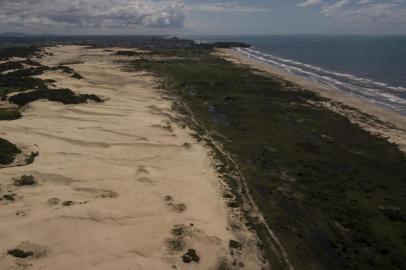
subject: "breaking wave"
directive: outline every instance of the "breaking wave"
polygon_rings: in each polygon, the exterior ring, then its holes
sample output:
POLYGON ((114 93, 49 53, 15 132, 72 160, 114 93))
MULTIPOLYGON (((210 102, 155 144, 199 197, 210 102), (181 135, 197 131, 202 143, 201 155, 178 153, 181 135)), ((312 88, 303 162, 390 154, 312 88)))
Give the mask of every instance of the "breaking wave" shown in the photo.
POLYGON ((387 107, 400 113, 406 116, 406 88, 399 86, 394 86, 384 83, 371 80, 371 79, 359 77, 349 74, 331 71, 323 68, 292 60, 279 57, 269 54, 263 53, 252 48, 236 48, 237 52, 247 57, 273 66, 292 74, 302 76, 312 80, 345 92, 348 94, 358 96, 371 102, 383 106, 387 107))

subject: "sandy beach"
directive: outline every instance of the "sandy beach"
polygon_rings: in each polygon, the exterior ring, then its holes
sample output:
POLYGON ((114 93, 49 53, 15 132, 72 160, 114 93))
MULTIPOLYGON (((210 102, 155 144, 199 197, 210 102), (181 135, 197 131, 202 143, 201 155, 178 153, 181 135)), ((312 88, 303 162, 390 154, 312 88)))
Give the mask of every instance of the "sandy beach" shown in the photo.
POLYGON ((157 88, 157 81, 149 74, 124 70, 116 60, 125 59, 102 49, 89 49, 77 46, 59 46, 45 49, 52 54, 40 59, 42 64, 52 66, 67 64, 85 78, 80 81, 58 71, 51 71, 39 76, 43 79, 53 79, 57 88, 68 88, 79 94, 96 94, 106 102, 75 105, 68 105, 40 100, 26 106, 23 111, 23 119, 0 123, 0 136, 23 148, 34 149, 40 153, 32 165, 0 169, 0 191, 16 194, 15 201, 0 201, 0 270, 23 269, 96 270, 107 269, 217 269, 223 262, 242 261, 247 269, 260 269, 265 266, 260 262, 256 247, 255 235, 242 227, 237 234, 229 229, 231 219, 221 194, 221 182, 213 167, 207 149, 192 138, 189 129, 176 126, 170 119, 176 116, 171 109, 173 101, 157 88), (7 254, 7 250, 28 246, 36 255, 26 259, 17 259, 7 254), (15 186, 12 179, 24 175, 33 175, 39 183, 31 186, 15 186), (194 249, 199 257, 199 262, 183 263, 181 256, 190 249, 194 249), (229 240, 236 240, 248 247, 230 254, 229 240))
POLYGON ((248 66, 256 70, 294 83, 306 89, 317 93, 321 96, 351 107, 357 110, 349 110, 331 102, 325 102, 320 104, 329 108, 346 117, 359 126, 372 133, 385 138, 390 142, 397 144, 402 151, 406 153, 406 118, 398 113, 382 107, 357 97, 349 95, 343 92, 299 76, 294 75, 272 66, 247 57, 232 49, 217 49, 216 54, 236 64, 248 66), (368 119, 366 120, 365 115, 368 119))

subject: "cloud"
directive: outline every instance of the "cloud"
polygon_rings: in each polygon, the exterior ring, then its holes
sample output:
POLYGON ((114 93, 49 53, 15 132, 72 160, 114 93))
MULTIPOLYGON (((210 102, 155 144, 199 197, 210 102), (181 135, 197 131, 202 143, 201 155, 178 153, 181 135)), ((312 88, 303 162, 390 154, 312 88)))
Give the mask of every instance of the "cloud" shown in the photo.
POLYGON ((331 17, 336 15, 338 11, 339 11, 345 6, 350 3, 348 0, 343 0, 336 2, 333 4, 327 5, 323 7, 320 13, 327 16, 331 17))
POLYGON ((359 0, 358 3, 359 5, 368 4, 374 2, 371 0, 359 0))
POLYGON ((189 11, 207 12, 214 13, 242 13, 263 12, 267 12, 271 10, 269 8, 252 6, 243 5, 233 2, 226 3, 222 3, 218 2, 218 3, 193 4, 186 5, 186 9, 189 11))
POLYGON ((400 6, 401 1, 389 1, 386 3, 378 3, 368 0, 361 0, 356 3, 358 4, 349 6, 350 2, 347 0, 342 0, 333 4, 324 6, 320 12, 322 14, 342 24, 352 25, 361 24, 373 25, 392 24, 399 24, 406 23, 406 9, 404 6, 400 6))
POLYGON ((0 0, 0 24, 5 28, 51 28, 55 29, 68 28, 106 29, 121 28, 126 29, 137 28, 182 28, 191 23, 189 19, 190 14, 194 12, 219 13, 229 13, 238 14, 242 13, 265 12, 271 9, 239 4, 234 2, 222 3, 192 3, 186 4, 184 0, 0 0))
POLYGON ((373 23, 371 24, 394 23, 396 24, 401 23, 406 23, 406 8, 398 6, 396 3, 377 3, 373 4, 368 4, 357 9, 349 10, 345 13, 345 17, 347 21, 373 23))
POLYGON ((298 4, 298 6, 302 7, 306 7, 316 5, 321 3, 323 1, 319 0, 305 0, 307 1, 298 4))
POLYGON ((56 27, 108 28, 125 28, 150 27, 152 28, 183 27, 185 24, 187 13, 185 6, 182 1, 176 0, 157 1, 147 0, 75 0, 71 1, 65 0, 1 0, 0 7, 0 24, 18 27, 41 27, 45 28, 56 27))

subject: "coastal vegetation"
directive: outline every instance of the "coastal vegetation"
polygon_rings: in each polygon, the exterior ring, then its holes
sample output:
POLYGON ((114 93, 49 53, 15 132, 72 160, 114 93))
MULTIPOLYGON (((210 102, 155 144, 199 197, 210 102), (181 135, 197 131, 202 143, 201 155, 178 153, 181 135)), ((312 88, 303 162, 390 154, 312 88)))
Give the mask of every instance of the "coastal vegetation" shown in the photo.
POLYGON ((24 93, 20 93, 13 96, 9 98, 9 101, 19 106, 23 106, 31 102, 41 99, 45 99, 51 101, 59 102, 65 104, 75 104, 86 103, 90 100, 97 102, 102 102, 102 99, 95 95, 85 94, 76 94, 72 91, 68 89, 45 89, 41 90, 37 90, 24 93))
POLYGON ((18 149, 17 146, 1 138, 0 139, 0 165, 7 165, 13 162, 16 155, 22 152, 18 149))
MULTIPOLYGON (((43 86, 39 79, 11 76, 3 73, 6 71, 24 69, 23 62, 9 61, 0 64, 0 99, 5 100, 8 93, 18 91, 31 89, 37 87, 39 83, 43 86)), ((0 60, 3 61, 13 57, 27 57, 31 56, 38 51, 38 47, 34 46, 23 46, 17 47, 0 47, 0 60)), ((16 156, 21 153, 21 150, 14 144, 4 139, 0 138, 0 165, 8 165, 13 162, 16 156)), ((17 108, 6 108, 0 107, 0 121, 8 120, 6 121, 15 120, 21 118, 21 114, 17 108)))
POLYGON ((26 45, 24 46, 10 46, 0 47, 0 60, 7 60, 7 59, 15 57, 26 58, 30 57, 34 55, 39 52, 39 47, 34 45, 26 45))
POLYGON ((34 89, 48 89, 48 84, 54 81, 40 79, 32 76, 40 75, 47 71, 60 71, 64 73, 68 74, 74 78, 78 79, 82 79, 83 77, 71 68, 63 65, 55 67, 39 66, 24 69, 19 66, 20 62, 7 62, 0 65, 0 70, 9 71, 9 72, 4 74, 0 74, 0 97, 5 99, 8 94, 15 92, 22 92, 34 89), (11 67, 19 68, 21 69, 15 69, 11 67))
POLYGON ((47 82, 38 78, 26 77, 24 77, 9 75, 0 74, 0 95, 1 99, 5 100, 7 95, 16 92, 22 92, 34 89, 41 88, 46 88, 47 82))
POLYGON ((249 48, 252 46, 250 45, 245 43, 239 42, 216 42, 211 45, 215 48, 233 48, 237 47, 244 48, 249 48))
POLYGON ((120 50, 115 53, 115 55, 124 56, 135 56, 139 55, 148 54, 143 52, 139 52, 128 50, 120 50))
MULTIPOLYGON (((151 72, 162 78, 162 86, 177 98, 176 108, 183 116, 183 121, 194 129, 196 138, 212 147, 214 157, 223 164, 216 167, 233 191, 223 193, 231 208, 242 207, 243 177, 256 204, 265 217, 266 222, 276 235, 284 247, 291 263, 298 269, 405 269, 406 243, 406 215, 402 206, 406 205, 406 157, 396 146, 379 137, 372 135, 342 116, 322 106, 327 100, 288 81, 267 75, 255 70, 233 64, 212 54, 212 50, 173 49, 152 51, 160 57, 149 58, 142 56, 131 64, 136 69, 151 72)), ((274 269, 283 269, 287 266, 281 252, 275 252, 275 244, 264 225, 245 211, 248 226, 257 232, 262 241, 260 245, 274 269)))
MULTIPOLYGON (((73 104, 84 103, 90 100, 101 102, 102 100, 95 95, 77 95, 69 89, 51 89, 47 86, 55 81, 49 80, 44 80, 33 76, 40 75, 47 71, 59 71, 68 74, 77 79, 82 79, 83 77, 71 68, 67 66, 62 65, 54 67, 50 67, 42 65, 38 62, 27 58, 26 60, 16 61, 8 61, 0 64, 0 98, 3 100, 8 100, 13 103, 22 106, 39 99, 47 99, 51 101, 56 101, 65 104, 73 104), (19 93, 9 97, 8 95, 15 92, 19 93), (31 66, 26 69, 23 64, 31 66)), ((14 57, 27 57, 32 56, 37 53, 39 48, 35 46, 27 47, 8 47, 0 49, 0 59, 6 59, 14 57)), ((0 120, 7 120, 16 119, 21 116, 17 110, 0 108, 0 120)))
MULTIPOLYGON (((0 48, 0 60, 6 62, 0 63, 0 99, 18 106, 4 105, 0 107, 0 121, 9 121, 21 118, 20 108, 29 103, 41 99, 58 102, 65 104, 73 104, 86 103, 89 101, 102 102, 103 100, 98 96, 90 94, 77 94, 69 89, 52 89, 48 86, 55 81, 49 80, 44 80, 33 76, 40 75, 47 71, 59 71, 67 74, 76 79, 82 79, 83 77, 71 68, 63 65, 52 67, 45 66, 36 61, 27 58, 39 54, 39 47, 35 46, 16 46, 14 47, 6 47, 0 48), (25 60, 13 60, 5 61, 13 57, 26 58, 25 60)), ((6 165, 12 163, 16 155, 22 152, 13 144, 3 139, 0 139, 0 165, 6 165)), ((26 157, 26 164, 31 164, 39 153, 31 153, 31 155, 26 157)))
POLYGON ((21 113, 17 110, 19 109, 13 108, 0 108, 0 121, 9 120, 15 120, 21 118, 21 113))
POLYGON ((32 175, 24 175, 18 178, 14 178, 13 180, 13 184, 17 186, 27 186, 34 185, 38 182, 37 181, 32 175))

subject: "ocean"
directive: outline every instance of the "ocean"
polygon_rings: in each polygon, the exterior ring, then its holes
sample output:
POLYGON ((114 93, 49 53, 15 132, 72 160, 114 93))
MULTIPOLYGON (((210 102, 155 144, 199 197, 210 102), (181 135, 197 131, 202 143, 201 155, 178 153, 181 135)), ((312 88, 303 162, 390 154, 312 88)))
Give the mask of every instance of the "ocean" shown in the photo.
POLYGON ((247 49, 235 49, 243 55, 279 68, 292 74, 303 76, 311 80, 327 85, 350 95, 354 95, 373 103, 388 108, 406 116, 406 36, 322 36, 318 35, 312 36, 306 35, 304 36, 193 36, 187 37, 202 42, 227 41, 236 41, 248 43, 254 47, 247 49))

